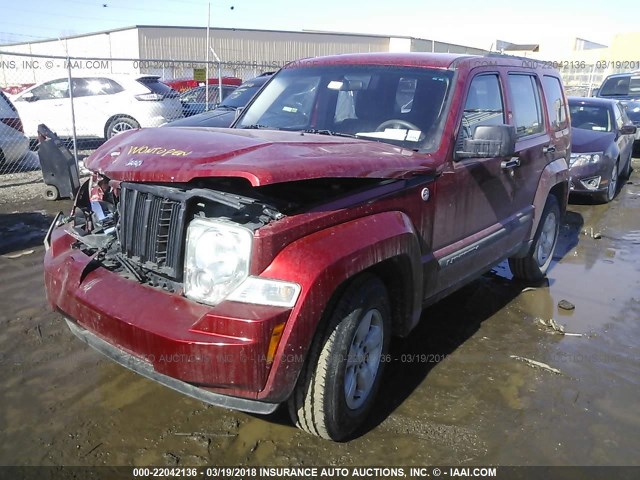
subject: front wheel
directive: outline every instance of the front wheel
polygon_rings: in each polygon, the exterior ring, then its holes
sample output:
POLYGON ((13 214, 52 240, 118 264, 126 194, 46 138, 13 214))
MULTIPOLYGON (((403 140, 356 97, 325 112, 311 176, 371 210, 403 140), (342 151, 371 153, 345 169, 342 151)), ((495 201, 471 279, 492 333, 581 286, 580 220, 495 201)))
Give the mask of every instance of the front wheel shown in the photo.
POLYGON ((313 343, 307 360, 294 391, 288 402, 289 410, 293 422, 304 431, 323 438, 337 441, 345 439, 364 422, 372 406, 380 385, 384 363, 383 359, 388 351, 390 332, 390 310, 387 290, 379 278, 370 274, 362 274, 350 283, 338 301, 333 312, 313 343))
POLYGON ((553 195, 549 195, 546 202, 540 222, 531 247, 526 256, 522 258, 509 258, 509 265, 514 277, 523 280, 533 282, 543 279, 551 263, 553 255, 559 234, 560 218, 560 210, 557 198, 553 195))
POLYGON ((617 193, 618 185, 619 172, 618 161, 611 166, 609 185, 608 183, 607 189, 602 195, 601 193, 599 200, 603 203, 608 203, 612 201, 617 193))

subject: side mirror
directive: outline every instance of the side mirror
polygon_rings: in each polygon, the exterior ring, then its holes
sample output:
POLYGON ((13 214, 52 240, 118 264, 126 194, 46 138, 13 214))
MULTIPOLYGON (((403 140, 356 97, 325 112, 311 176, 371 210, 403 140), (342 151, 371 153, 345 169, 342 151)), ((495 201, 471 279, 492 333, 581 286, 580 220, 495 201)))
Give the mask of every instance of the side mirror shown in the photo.
POLYGON ((464 139, 463 146, 463 150, 456 152, 456 159, 473 158, 487 158, 513 156, 515 154, 516 130, 514 126, 506 125, 484 125, 476 127, 472 138, 464 139))
POLYGON ((620 134, 624 135, 628 135, 635 134, 638 128, 634 125, 623 125, 621 129, 620 130, 620 134))

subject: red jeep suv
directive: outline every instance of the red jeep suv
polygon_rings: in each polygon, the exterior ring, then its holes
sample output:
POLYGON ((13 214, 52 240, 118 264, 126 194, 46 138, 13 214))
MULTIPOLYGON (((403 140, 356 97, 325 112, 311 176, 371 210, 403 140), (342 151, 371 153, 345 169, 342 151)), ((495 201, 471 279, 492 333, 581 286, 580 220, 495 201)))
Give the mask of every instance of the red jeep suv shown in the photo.
POLYGON ((565 95, 557 71, 524 59, 499 55, 473 56, 416 53, 344 55, 296 61, 275 74, 229 129, 198 128, 138 129, 118 135, 99 148, 86 162, 95 180, 80 191, 72 216, 56 219, 46 239, 45 278, 48 299, 78 337, 117 362, 160 383, 211 404, 265 414, 286 402, 294 422, 309 433, 336 440, 347 438, 363 423, 377 395, 391 335, 407 336, 416 325, 424 308, 507 259, 516 278, 540 280, 550 266, 567 197, 570 132, 565 95))

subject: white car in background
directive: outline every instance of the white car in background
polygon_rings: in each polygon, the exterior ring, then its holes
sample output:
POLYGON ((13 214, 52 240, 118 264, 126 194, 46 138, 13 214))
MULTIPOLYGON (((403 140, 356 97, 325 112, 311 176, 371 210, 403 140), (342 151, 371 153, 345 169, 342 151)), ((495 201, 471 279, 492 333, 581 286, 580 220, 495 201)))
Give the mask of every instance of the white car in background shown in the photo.
MULTIPOLYGON (((72 92, 77 136, 87 138, 101 138, 108 139, 123 131, 143 127, 156 127, 183 116, 179 93, 159 80, 159 76, 139 74, 137 75, 97 75, 72 78, 72 92)), ((63 77, 36 84, 12 98, 22 120, 25 134, 30 137, 36 137, 38 124, 44 124, 61 137, 71 137, 73 133, 71 108, 68 79, 63 77)))
POLYGON ((4 93, 0 90, 0 166, 18 162, 27 156, 29 152, 29 140, 24 134, 21 120, 15 108, 4 93))

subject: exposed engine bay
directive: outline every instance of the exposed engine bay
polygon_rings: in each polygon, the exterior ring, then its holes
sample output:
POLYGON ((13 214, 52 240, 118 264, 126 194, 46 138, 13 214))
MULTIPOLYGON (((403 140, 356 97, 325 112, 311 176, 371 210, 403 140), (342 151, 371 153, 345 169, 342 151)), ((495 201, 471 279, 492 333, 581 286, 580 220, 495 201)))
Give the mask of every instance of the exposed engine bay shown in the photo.
POLYGON ((240 179, 204 179, 188 184, 144 184, 114 181, 94 173, 81 187, 77 195, 67 230, 77 241, 74 246, 93 258, 84 273, 85 277, 93 268, 104 267, 127 278, 172 292, 182 293, 183 284, 183 264, 186 228, 194 218, 213 218, 255 231, 269 223, 306 210, 313 206, 387 182, 376 179, 321 179, 255 188, 240 179))
POLYGON ((240 225, 253 231, 284 216, 274 207, 255 199, 227 192, 180 185, 156 185, 115 182, 103 176, 95 174, 80 187, 69 222, 73 223, 67 230, 77 241, 74 246, 93 258, 85 274, 100 266, 142 283, 179 293, 182 288, 182 259, 184 252, 184 233, 187 225, 194 217, 214 218, 240 225))

